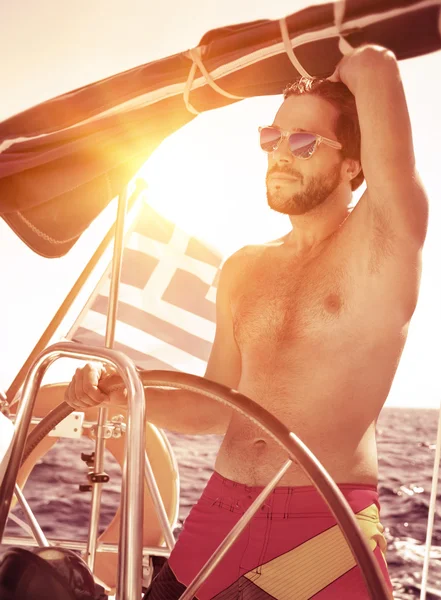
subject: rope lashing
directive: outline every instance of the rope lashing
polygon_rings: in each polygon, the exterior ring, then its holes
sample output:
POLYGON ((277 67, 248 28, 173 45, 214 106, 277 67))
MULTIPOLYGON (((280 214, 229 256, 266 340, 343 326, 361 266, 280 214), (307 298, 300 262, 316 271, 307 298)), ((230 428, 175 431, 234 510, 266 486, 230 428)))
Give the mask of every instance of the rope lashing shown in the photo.
POLYGON ((188 111, 196 115, 201 114, 193 106, 190 101, 189 97, 194 81, 197 69, 199 69, 209 86, 222 96, 236 100, 242 100, 244 97, 232 94, 222 89, 213 79, 203 63, 201 53, 202 55, 202 47, 195 47, 197 48, 190 49, 187 54, 193 61, 183 94, 185 104, 188 111))
POLYGON ((300 75, 308 79, 312 79, 312 76, 306 71, 297 58, 293 50, 291 40, 289 36, 289 33, 285 17, 278 20, 281 33, 282 40, 284 44, 286 54, 287 54, 291 62, 300 75))
POLYGON ((348 41, 343 37, 341 33, 346 7, 346 0, 338 0, 334 2, 334 21, 339 37, 339 49, 343 55, 347 55, 351 53, 354 49, 348 41))

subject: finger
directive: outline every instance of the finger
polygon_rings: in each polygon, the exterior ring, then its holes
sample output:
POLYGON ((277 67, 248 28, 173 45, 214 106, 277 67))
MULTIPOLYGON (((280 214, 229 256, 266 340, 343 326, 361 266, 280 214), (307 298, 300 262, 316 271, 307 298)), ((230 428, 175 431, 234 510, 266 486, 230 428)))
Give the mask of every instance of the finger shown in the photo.
POLYGON ((69 384, 65 390, 64 396, 64 400, 67 404, 71 405, 70 391, 71 383, 69 383, 69 384))
MULTIPOLYGON (((103 388, 102 384, 112 377, 119 374, 118 370, 112 365, 105 364, 107 365, 103 365, 103 373, 99 381, 99 386, 100 392, 103 388)), ((120 394, 125 388, 124 384, 122 380, 117 383, 113 384, 111 388, 112 392, 116 389, 120 394)), ((113 397, 110 393, 108 397, 113 397)))
POLYGON ((331 76, 327 78, 328 81, 336 83, 340 81, 341 81, 339 75, 339 64, 331 76))
POLYGON ((341 76, 341 70, 345 68, 345 66, 349 59, 345 56, 343 56, 337 64, 331 76, 327 78, 328 80, 332 82, 337 83, 342 81, 341 76))
POLYGON ((83 378, 82 369, 77 367, 74 377, 72 381, 73 392, 74 394, 74 398, 80 399, 83 395, 83 387, 82 376, 83 378))
POLYGON ((102 369, 102 374, 106 376, 109 375, 114 375, 118 373, 118 370, 112 364, 106 363, 101 365, 102 369))
POLYGON ((95 405, 95 403, 91 397, 84 391, 84 379, 87 375, 86 376, 85 371, 86 367, 76 369, 74 377, 71 383, 72 388, 72 392, 70 393, 70 397, 73 403, 78 407, 82 409, 90 407, 95 405))
POLYGON ((93 364, 89 363, 83 368, 82 387, 83 394, 92 402, 92 405, 100 404, 108 400, 108 396, 98 389, 98 384, 102 375, 103 369, 103 365, 99 364, 93 364))
POLYGON ((99 389, 101 390, 101 384, 105 381, 111 377, 119 374, 117 369, 112 365, 108 364, 103 364, 102 367, 101 376, 99 380, 98 385, 99 389))
POLYGON ((76 410, 81 409, 81 408, 78 404, 78 402, 75 391, 75 384, 73 380, 72 380, 66 390, 64 399, 67 404, 76 410))

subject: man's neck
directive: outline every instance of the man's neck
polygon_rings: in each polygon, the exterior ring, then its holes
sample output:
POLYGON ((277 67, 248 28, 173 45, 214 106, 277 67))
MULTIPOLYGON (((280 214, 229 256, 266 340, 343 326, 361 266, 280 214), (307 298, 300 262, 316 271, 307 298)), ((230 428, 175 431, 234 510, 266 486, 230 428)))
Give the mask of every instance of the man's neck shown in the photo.
POLYGON ((337 205, 327 201, 322 205, 303 215, 291 215, 290 219, 293 229, 285 238, 285 244, 300 254, 305 253, 315 248, 337 231, 342 224, 347 218, 351 211, 346 204, 337 205))

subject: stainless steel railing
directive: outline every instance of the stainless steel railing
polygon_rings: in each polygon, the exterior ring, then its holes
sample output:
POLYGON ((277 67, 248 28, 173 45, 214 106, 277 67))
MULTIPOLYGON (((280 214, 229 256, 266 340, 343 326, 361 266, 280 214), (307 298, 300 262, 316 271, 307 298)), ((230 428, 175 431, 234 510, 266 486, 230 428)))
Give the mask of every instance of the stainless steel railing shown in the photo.
POLYGON ((143 515, 145 427, 145 416, 144 389, 133 362, 120 352, 114 350, 85 346, 81 344, 62 342, 50 346, 37 357, 31 367, 26 378, 17 416, 14 435, 11 446, 11 456, 0 489, 0 543, 3 538, 4 531, 14 490, 37 393, 44 375, 49 366, 60 358, 69 357, 81 360, 99 360, 115 367, 122 378, 127 391, 128 410, 127 437, 131 442, 126 444, 126 458, 122 476, 122 507, 121 530, 119 546, 119 576, 117 584, 116 600, 132 600, 141 596, 141 575, 143 515))

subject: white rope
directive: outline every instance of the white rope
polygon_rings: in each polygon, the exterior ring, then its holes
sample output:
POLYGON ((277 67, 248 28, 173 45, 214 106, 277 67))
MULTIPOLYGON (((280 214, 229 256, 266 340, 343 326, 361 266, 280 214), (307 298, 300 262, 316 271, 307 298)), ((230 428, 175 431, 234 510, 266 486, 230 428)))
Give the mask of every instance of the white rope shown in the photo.
POLYGON ((200 114, 192 105, 189 100, 189 94, 191 90, 196 72, 198 66, 193 62, 184 90, 183 94, 184 102, 186 106, 187 110, 193 114, 198 115, 200 114))
POLYGON ((203 63, 201 54, 202 50, 201 46, 196 48, 190 49, 187 54, 193 61, 184 91, 184 100, 187 110, 193 114, 201 114, 192 105, 189 100, 189 96, 193 83, 197 68, 199 69, 209 86, 222 96, 236 100, 242 100, 244 97, 232 94, 221 88, 215 81, 203 63))
POLYGON ((295 55, 290 37, 287 25, 285 18, 280 18, 279 23, 282 39, 285 49, 285 51, 293 65, 299 73, 302 76, 308 79, 312 79, 312 77, 303 67, 295 55))
POLYGON ((347 55, 353 52, 354 49, 348 41, 342 37, 341 31, 346 7, 346 0, 338 0, 334 2, 334 20, 335 24, 339 37, 339 49, 343 55, 347 55))
POLYGON ((422 575, 421 591, 420 600, 425 600, 426 596, 428 577, 430 556, 436 505, 438 483, 441 458, 441 407, 440 405, 437 441, 435 455, 432 482, 432 486, 429 507, 424 561, 422 575))

